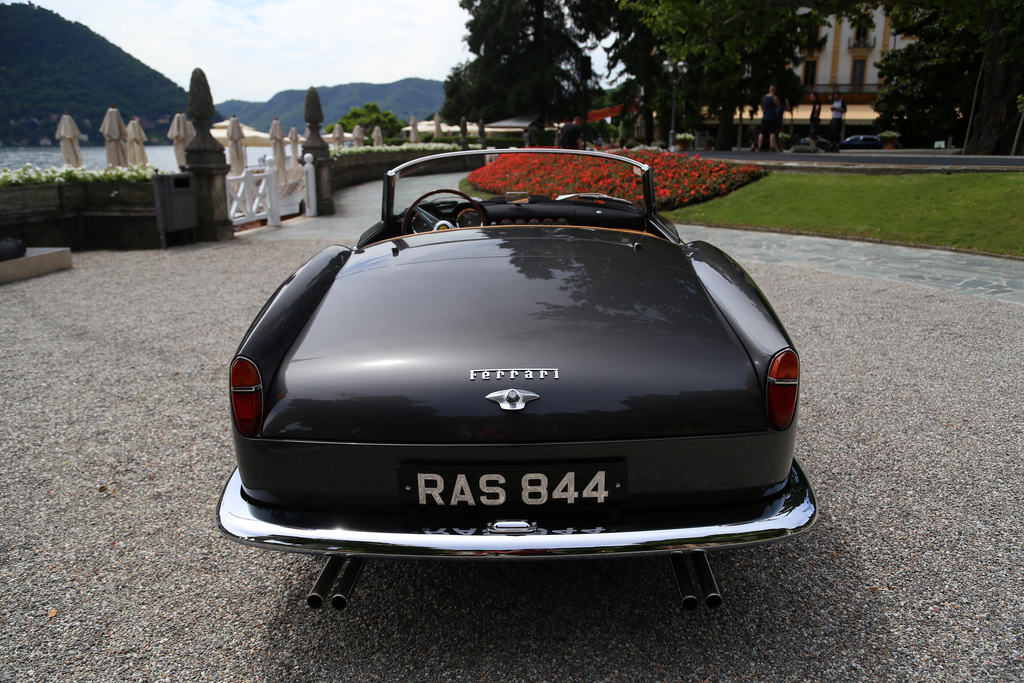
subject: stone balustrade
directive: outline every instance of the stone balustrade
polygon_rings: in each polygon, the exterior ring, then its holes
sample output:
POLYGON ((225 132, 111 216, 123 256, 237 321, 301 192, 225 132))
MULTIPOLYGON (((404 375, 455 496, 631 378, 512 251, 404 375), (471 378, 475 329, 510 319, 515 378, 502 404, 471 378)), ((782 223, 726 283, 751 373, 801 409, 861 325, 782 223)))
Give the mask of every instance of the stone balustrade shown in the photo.
MULTIPOLYGON (((154 188, 153 182, 138 183, 71 183, 56 185, 35 185, 0 188, 0 237, 16 237, 31 247, 69 247, 75 251, 94 249, 145 249, 162 247, 161 234, 157 224, 154 188)), ((326 162, 331 192, 356 184, 382 180, 386 171, 410 160, 437 152, 421 151, 368 152, 342 155, 326 162)), ((464 159, 455 159, 450 171, 467 170, 464 159)))

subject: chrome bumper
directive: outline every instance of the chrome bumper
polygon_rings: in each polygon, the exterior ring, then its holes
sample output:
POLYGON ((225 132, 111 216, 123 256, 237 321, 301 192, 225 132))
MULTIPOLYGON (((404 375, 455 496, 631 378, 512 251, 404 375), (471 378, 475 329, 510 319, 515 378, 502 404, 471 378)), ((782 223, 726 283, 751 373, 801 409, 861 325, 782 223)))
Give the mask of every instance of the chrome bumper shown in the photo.
MULTIPOLYGON (((593 529, 551 533, 541 529, 507 531, 509 526, 488 530, 454 529, 395 532, 368 531, 337 525, 315 524, 301 525, 302 514, 277 511, 251 503, 243 497, 240 477, 236 468, 228 481, 219 502, 218 521, 220 530, 234 541, 273 550, 322 554, 348 554, 390 557, 521 557, 591 555, 629 553, 651 553, 741 546, 769 542, 805 531, 814 524, 817 514, 814 494, 798 463, 794 460, 785 491, 777 497, 767 501, 757 516, 743 521, 676 528, 593 529)), ((517 521, 511 526, 525 524, 517 521)))

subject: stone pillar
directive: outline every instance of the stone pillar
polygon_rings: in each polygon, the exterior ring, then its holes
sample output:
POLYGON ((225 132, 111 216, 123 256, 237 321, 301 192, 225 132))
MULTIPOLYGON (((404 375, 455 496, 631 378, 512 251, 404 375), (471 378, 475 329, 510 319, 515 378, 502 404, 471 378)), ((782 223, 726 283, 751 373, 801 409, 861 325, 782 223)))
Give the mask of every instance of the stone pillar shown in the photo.
POLYGON ((331 163, 329 148, 327 144, 322 138, 319 131, 324 118, 318 92, 315 87, 310 87, 307 91, 305 101, 304 116, 310 131, 306 141, 302 148, 303 158, 308 154, 313 155, 313 160, 316 170, 317 215, 330 215, 336 213, 331 193, 330 170, 331 163))
POLYGON ((212 137, 210 130, 215 110, 212 95, 204 72, 197 67, 192 73, 187 108, 188 114, 196 130, 196 135, 186 148, 186 171, 191 172, 196 195, 197 222, 196 237, 198 241, 221 241, 233 239, 234 228, 228 216, 226 176, 230 168, 225 159, 224 147, 212 137))

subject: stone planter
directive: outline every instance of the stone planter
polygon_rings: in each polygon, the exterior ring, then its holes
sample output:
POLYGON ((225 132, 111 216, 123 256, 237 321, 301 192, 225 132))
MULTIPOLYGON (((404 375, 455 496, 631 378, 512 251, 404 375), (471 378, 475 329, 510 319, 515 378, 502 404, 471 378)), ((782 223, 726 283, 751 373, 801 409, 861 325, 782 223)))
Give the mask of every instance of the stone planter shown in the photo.
POLYGON ((153 182, 135 183, 74 183, 24 186, 0 188, 0 237, 16 237, 30 247, 69 247, 74 250, 159 248, 161 243, 156 217, 153 182))

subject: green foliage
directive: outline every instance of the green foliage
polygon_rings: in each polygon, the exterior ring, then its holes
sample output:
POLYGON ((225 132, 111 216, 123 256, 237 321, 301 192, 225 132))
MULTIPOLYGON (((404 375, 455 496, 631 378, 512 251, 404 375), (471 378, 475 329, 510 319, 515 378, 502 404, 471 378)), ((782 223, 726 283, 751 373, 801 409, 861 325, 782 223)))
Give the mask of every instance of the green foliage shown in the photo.
POLYGON ((535 116, 543 120, 561 120, 587 107, 587 94, 593 79, 586 47, 591 39, 590 33, 579 25, 577 17, 592 12, 587 3, 575 0, 460 0, 460 6, 471 14, 466 42, 475 59, 456 66, 444 83, 446 100, 441 112, 447 121, 457 121, 463 116, 470 120, 493 121, 518 116, 535 116))
POLYGON ((377 103, 368 102, 362 107, 352 107, 349 112, 338 121, 347 132, 352 132, 356 125, 361 125, 366 135, 370 135, 375 127, 379 125, 384 136, 389 137, 397 136, 405 124, 401 121, 390 111, 383 111, 377 103))
MULTIPOLYGON (((756 112, 769 85, 776 84, 780 98, 794 102, 802 98, 805 90, 791 67, 802 62, 802 54, 822 48, 824 39, 818 33, 830 14, 861 16, 852 0, 825 0, 808 8, 805 2, 750 3, 746 0, 622 0, 623 8, 636 12, 656 37, 659 48, 659 61, 688 62, 689 71, 681 83, 696 113, 703 104, 718 115, 720 125, 719 138, 726 144, 733 139, 733 116, 740 106, 756 112)), ((662 79, 667 81, 668 73, 663 72, 662 79)))
MULTIPOLYGON (((1024 0, 887 0, 886 7, 891 14, 913 15, 916 10, 934 15, 937 26, 923 26, 929 34, 923 41, 926 45, 898 68, 911 83, 921 81, 921 88, 940 89, 935 94, 953 93, 936 106, 946 110, 967 98, 967 106, 961 111, 974 112, 964 150, 968 154, 1009 154, 1020 117, 1013 111, 1016 97, 1024 87, 1024 0), (944 83, 938 78, 930 78, 929 70, 942 70, 944 56, 961 68, 966 60, 971 71, 960 78, 954 68, 949 68, 954 83, 944 83), (920 76, 914 74, 915 59, 926 72, 920 76), (945 35, 935 28, 949 29, 945 35), (976 83, 980 86, 974 98, 976 83), (969 54, 964 57, 964 46, 969 54)), ((928 93, 909 92, 905 98, 915 109, 916 113, 930 113, 919 108, 919 103, 927 98, 928 93)), ((908 125, 919 125, 910 119, 908 106, 908 125)), ((894 117, 901 112, 886 112, 894 117)))
POLYGON ((74 116, 80 129, 93 140, 99 139, 98 127, 108 106, 113 103, 126 119, 137 115, 147 126, 147 137, 158 138, 165 136, 170 117, 187 106, 187 93, 171 81, 80 24, 67 21, 55 13, 35 5, 0 5, 0 24, 3 28, 0 45, 0 139, 6 142, 27 140, 33 145, 42 137, 52 138, 60 115, 66 110, 74 116), (166 118, 167 124, 158 125, 157 121, 166 118))
POLYGON ((888 86, 880 92, 874 107, 880 113, 875 126, 882 129, 890 128, 899 131, 907 146, 930 146, 934 140, 943 140, 951 136, 962 145, 982 54, 982 42, 978 30, 942 9, 914 6, 909 8, 893 7, 889 13, 894 33, 917 36, 917 40, 899 49, 888 51, 879 63, 879 73, 888 86))

